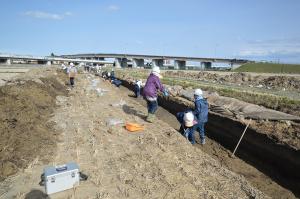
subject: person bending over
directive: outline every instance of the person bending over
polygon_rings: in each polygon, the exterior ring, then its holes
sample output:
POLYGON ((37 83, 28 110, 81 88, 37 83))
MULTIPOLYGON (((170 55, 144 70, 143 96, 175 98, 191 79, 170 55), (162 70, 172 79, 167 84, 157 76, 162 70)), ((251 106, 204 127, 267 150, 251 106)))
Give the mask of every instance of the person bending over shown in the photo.
POLYGON ((184 112, 180 112, 176 114, 176 117, 180 124, 181 124, 179 132, 191 142, 191 144, 195 144, 194 130, 195 128, 193 127, 197 124, 197 120, 196 122, 195 117, 192 111, 188 111, 184 112))
POLYGON ((168 95, 167 92, 167 91, 162 84, 160 80, 161 76, 159 67, 155 66, 154 66, 149 76, 143 89, 143 95, 147 102, 148 114, 146 120, 147 121, 152 123, 153 121, 154 123, 155 113, 158 107, 158 103, 157 100, 158 96, 157 92, 159 91, 163 92, 166 97, 168 95))

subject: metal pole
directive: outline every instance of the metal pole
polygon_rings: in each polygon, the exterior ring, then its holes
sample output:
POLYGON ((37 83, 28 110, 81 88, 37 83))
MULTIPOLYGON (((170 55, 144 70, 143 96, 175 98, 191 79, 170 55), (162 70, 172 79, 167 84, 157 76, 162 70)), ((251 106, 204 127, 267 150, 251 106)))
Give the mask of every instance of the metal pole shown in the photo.
POLYGON ((251 120, 250 118, 249 122, 243 132, 234 150, 231 156, 232 157, 234 157, 234 155, 243 137, 246 131, 250 124, 251 120))

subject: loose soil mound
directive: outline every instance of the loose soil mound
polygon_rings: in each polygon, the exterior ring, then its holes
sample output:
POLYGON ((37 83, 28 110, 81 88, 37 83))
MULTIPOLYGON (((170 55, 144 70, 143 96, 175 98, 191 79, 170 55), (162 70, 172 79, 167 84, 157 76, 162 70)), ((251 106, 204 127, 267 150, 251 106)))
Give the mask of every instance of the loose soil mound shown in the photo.
POLYGON ((244 85, 248 85, 272 89, 281 89, 298 90, 300 87, 300 80, 298 77, 286 76, 271 76, 253 75, 253 74, 238 72, 240 73, 233 73, 229 75, 222 75, 214 73, 200 71, 199 73, 182 71, 166 71, 164 76, 173 77, 189 78, 196 79, 201 81, 205 81, 221 83, 228 83, 244 85))
MULTIPOLYGON (((261 134, 265 134, 277 143, 283 144, 295 149, 300 150, 299 118, 299 116, 295 116, 286 114, 282 112, 276 111, 259 106, 249 103, 244 102, 233 98, 223 97, 218 95, 217 93, 204 91, 204 95, 208 98, 208 102, 210 103, 210 111, 216 113, 221 114, 225 116, 236 120, 236 119, 243 123, 245 118, 249 118, 253 119, 253 120, 250 126, 255 129, 261 134), (270 120, 270 122, 264 122, 270 120), (294 119, 297 122, 293 122, 294 119)), ((166 85, 169 91, 171 96, 182 99, 186 99, 189 101, 186 103, 193 105, 193 90, 189 89, 185 89, 181 86, 170 86, 166 85)), ((125 75, 120 78, 132 84, 134 83, 134 78, 125 75)))
POLYGON ((50 76, 48 77, 42 77, 24 81, 16 79, 8 85, 0 87, 0 163, 0 181, 4 180, 7 177, 14 174, 20 169, 28 168, 30 162, 31 162, 37 158, 42 161, 46 156, 51 155, 56 144, 56 139, 57 132, 53 131, 52 124, 48 122, 55 107, 56 96, 61 95, 66 95, 67 93, 64 85, 58 80, 57 76, 50 76))

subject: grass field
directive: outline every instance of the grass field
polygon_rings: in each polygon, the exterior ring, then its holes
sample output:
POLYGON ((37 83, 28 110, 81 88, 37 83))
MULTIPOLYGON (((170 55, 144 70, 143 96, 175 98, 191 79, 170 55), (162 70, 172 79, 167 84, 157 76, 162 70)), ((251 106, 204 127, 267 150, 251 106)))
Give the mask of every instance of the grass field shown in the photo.
POLYGON ((248 72, 267 73, 287 73, 296 74, 294 73, 300 74, 300 63, 299 65, 293 64, 284 64, 266 63, 246 63, 248 64, 243 65, 240 67, 234 70, 234 71, 239 72, 248 72))

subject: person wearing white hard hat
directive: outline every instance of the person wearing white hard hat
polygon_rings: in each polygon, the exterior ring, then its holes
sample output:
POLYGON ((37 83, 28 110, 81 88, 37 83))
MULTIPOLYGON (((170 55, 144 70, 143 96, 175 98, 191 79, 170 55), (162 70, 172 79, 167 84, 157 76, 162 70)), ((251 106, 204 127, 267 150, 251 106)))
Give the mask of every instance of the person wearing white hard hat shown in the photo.
POLYGON ((142 86, 142 81, 143 80, 139 79, 135 81, 134 90, 135 96, 137 99, 140 95, 140 93, 142 86))
POLYGON ((77 70, 74 64, 72 63, 70 63, 69 73, 70 83, 70 84, 73 88, 75 84, 75 77, 77 74, 77 70))
POLYGON ((151 123, 154 122, 154 115, 158 107, 158 103, 157 100, 158 96, 157 92, 158 90, 162 92, 166 97, 168 94, 167 90, 165 89, 160 80, 161 77, 160 72, 160 68, 156 66, 154 66, 149 76, 143 89, 143 95, 147 102, 148 114, 146 120, 151 123))
POLYGON ((194 94, 194 96, 203 96, 203 91, 200 89, 195 89, 194 94))
POLYGON ((194 94, 194 100, 195 109, 193 112, 196 118, 197 122, 197 123, 194 127, 195 130, 199 132, 200 142, 201 144, 205 144, 205 124, 208 120, 208 108, 209 106, 207 101, 203 96, 203 91, 200 89, 195 89, 194 94))
POLYGON ((176 114, 177 119, 180 123, 181 124, 179 132, 191 142, 191 144, 195 144, 194 131, 194 127, 197 123, 197 120, 196 122, 195 117, 192 111, 188 111, 184 112, 180 112, 176 114))

